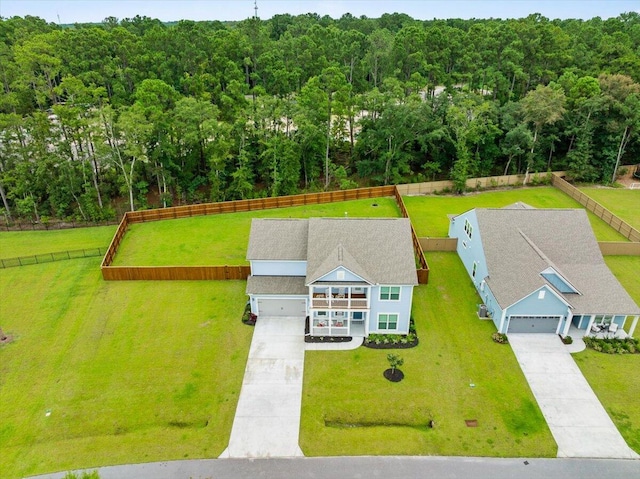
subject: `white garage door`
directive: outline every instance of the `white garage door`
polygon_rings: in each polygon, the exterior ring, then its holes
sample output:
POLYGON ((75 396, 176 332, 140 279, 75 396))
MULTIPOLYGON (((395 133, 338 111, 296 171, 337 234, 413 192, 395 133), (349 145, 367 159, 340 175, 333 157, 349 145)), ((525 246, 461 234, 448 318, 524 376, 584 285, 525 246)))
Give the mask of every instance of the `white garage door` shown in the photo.
POLYGON ((562 316, 510 316, 508 331, 510 333, 555 333, 562 316))
POLYGON ((258 299, 258 312, 259 316, 293 316, 302 318, 306 317, 306 303, 305 299, 258 299))

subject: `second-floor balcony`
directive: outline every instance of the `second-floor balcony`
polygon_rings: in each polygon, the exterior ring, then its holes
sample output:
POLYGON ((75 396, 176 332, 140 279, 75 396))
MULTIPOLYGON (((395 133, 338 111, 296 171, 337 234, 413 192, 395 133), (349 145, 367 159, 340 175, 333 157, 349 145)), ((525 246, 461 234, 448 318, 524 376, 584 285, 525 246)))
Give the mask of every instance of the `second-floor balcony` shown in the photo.
POLYGON ((369 288, 359 287, 341 286, 343 287, 312 287, 312 308, 335 309, 367 309, 370 307, 369 298, 369 288))

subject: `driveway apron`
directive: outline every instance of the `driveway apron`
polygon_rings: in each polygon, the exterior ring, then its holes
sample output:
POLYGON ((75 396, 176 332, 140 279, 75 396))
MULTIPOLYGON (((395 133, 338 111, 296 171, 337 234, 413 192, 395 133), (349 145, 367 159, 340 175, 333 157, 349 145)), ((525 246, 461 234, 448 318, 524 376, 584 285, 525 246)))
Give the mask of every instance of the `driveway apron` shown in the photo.
POLYGON ((517 359, 558 446, 558 457, 606 458, 637 459, 638 455, 627 445, 559 337, 553 334, 510 334, 508 338, 517 359))
POLYGON ((305 344, 304 339, 304 320, 300 318, 276 317, 260 317, 255 327, 240 395, 230 437, 229 445, 220 458, 231 458, 299 457, 303 455, 298 445, 300 421, 305 344))

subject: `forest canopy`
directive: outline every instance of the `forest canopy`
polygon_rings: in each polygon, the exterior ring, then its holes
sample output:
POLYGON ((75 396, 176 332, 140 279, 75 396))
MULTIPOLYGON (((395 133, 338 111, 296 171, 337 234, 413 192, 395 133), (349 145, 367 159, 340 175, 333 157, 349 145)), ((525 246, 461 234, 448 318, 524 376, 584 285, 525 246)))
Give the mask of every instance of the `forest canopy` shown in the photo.
POLYGON ((98 220, 113 218, 119 208, 131 209, 289 194, 305 191, 450 178, 461 191, 467 177, 567 170, 576 181, 611 181, 617 164, 635 163, 640 156, 640 14, 632 12, 605 20, 550 20, 538 14, 519 19, 417 21, 404 14, 386 14, 379 18, 276 15, 267 21, 254 18, 234 23, 181 21, 170 25, 148 17, 107 18, 100 24, 59 26, 31 16, 0 19, 0 193, 5 219, 50 217, 98 220))

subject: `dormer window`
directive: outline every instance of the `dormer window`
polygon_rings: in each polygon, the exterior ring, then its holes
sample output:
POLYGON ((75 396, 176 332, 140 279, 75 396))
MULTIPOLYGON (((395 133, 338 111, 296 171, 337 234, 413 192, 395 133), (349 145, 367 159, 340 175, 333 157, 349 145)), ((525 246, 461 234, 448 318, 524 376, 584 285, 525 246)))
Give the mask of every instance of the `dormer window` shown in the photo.
POLYGON ((557 290, 561 293, 566 294, 580 294, 578 290, 569 283, 565 278, 552 268, 551 267, 541 272, 541 276, 553 286, 557 290))

